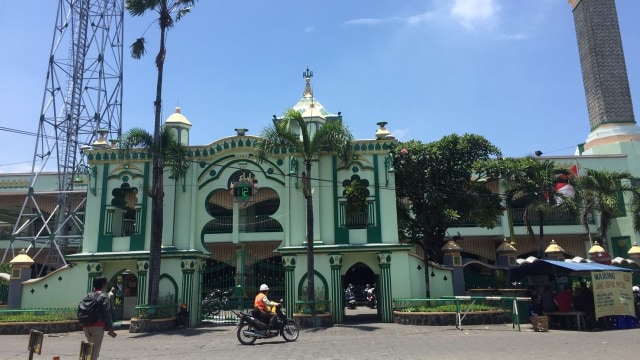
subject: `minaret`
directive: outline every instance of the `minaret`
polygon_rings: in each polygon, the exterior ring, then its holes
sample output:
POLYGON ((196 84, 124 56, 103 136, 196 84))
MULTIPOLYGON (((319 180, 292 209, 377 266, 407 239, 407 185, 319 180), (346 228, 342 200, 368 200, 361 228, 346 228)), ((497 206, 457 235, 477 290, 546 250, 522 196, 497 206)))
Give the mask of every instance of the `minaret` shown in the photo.
POLYGON ((174 113, 168 117, 165 122, 164 126, 171 129, 176 137, 175 140, 185 146, 189 146, 189 131, 192 125, 189 121, 181 112, 181 108, 177 106, 174 113))
POLYGON ((596 146, 629 141, 640 140, 640 131, 635 122, 630 91, 617 14, 615 0, 567 0, 572 6, 584 86, 590 122, 590 133, 584 145, 586 151, 596 146))

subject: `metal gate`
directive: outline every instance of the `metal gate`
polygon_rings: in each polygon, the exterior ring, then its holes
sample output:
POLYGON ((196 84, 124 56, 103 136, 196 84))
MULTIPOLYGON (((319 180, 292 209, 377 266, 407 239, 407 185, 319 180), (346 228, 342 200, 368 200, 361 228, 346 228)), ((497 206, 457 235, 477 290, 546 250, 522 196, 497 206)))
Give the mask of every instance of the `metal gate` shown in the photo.
POLYGON ((223 291, 232 290, 228 303, 224 303, 220 312, 212 316, 203 316, 203 319, 218 322, 235 323, 237 319, 231 310, 240 310, 245 311, 253 307, 254 298, 261 284, 268 284, 271 291, 269 297, 276 301, 284 297, 285 277, 281 256, 274 253, 273 249, 264 252, 264 247, 252 247, 248 246, 232 251, 226 249, 218 253, 231 255, 224 259, 209 259, 202 273, 201 301, 219 289, 223 291))

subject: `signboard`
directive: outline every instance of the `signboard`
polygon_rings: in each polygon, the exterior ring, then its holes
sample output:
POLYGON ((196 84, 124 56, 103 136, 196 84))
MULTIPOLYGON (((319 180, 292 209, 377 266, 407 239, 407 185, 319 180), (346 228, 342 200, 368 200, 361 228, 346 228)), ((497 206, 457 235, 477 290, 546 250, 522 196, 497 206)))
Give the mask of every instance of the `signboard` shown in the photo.
POLYGON ((249 171, 238 171, 233 174, 230 180, 230 186, 229 186, 231 194, 236 201, 243 202, 248 202, 252 199, 257 188, 257 180, 255 180, 254 174, 249 171))
POLYGON ((615 316, 626 315, 635 316, 632 287, 632 275, 630 272, 618 271, 593 271, 591 274, 593 289, 596 318, 607 316, 615 316))

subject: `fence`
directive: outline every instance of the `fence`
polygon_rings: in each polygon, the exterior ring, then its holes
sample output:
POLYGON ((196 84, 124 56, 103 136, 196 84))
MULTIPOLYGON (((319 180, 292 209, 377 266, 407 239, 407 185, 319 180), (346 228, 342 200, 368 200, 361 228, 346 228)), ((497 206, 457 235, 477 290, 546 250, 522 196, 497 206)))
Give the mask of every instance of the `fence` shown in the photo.
POLYGON ((414 299, 402 298, 393 300, 395 311, 404 311, 408 312, 421 311, 425 311, 456 312, 456 328, 462 331, 462 322, 469 312, 476 311, 491 310, 497 308, 487 305, 491 302, 500 301, 499 307, 502 311, 511 312, 512 327, 518 326, 518 331, 521 331, 517 302, 520 301, 530 301, 529 297, 512 297, 490 296, 447 296, 437 299, 414 299))

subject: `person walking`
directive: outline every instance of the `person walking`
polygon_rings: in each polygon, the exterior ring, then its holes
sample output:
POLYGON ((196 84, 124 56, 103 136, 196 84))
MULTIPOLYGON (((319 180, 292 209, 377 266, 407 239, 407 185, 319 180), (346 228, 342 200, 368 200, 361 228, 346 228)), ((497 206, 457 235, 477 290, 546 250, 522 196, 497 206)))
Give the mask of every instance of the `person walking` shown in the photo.
POLYGON ((117 335, 114 330, 110 303, 107 293, 105 292, 107 285, 107 279, 103 276, 94 278, 93 283, 94 291, 93 292, 96 297, 96 301, 100 304, 98 320, 93 323, 83 325, 83 329, 87 342, 92 343, 93 347, 91 358, 93 360, 97 360, 99 356, 106 328, 108 335, 115 339, 117 335))
POLYGON ((112 320, 114 324, 115 325, 117 317, 116 314, 116 306, 115 301, 119 288, 115 284, 111 289, 108 295, 110 307, 111 309, 111 314, 112 320))

